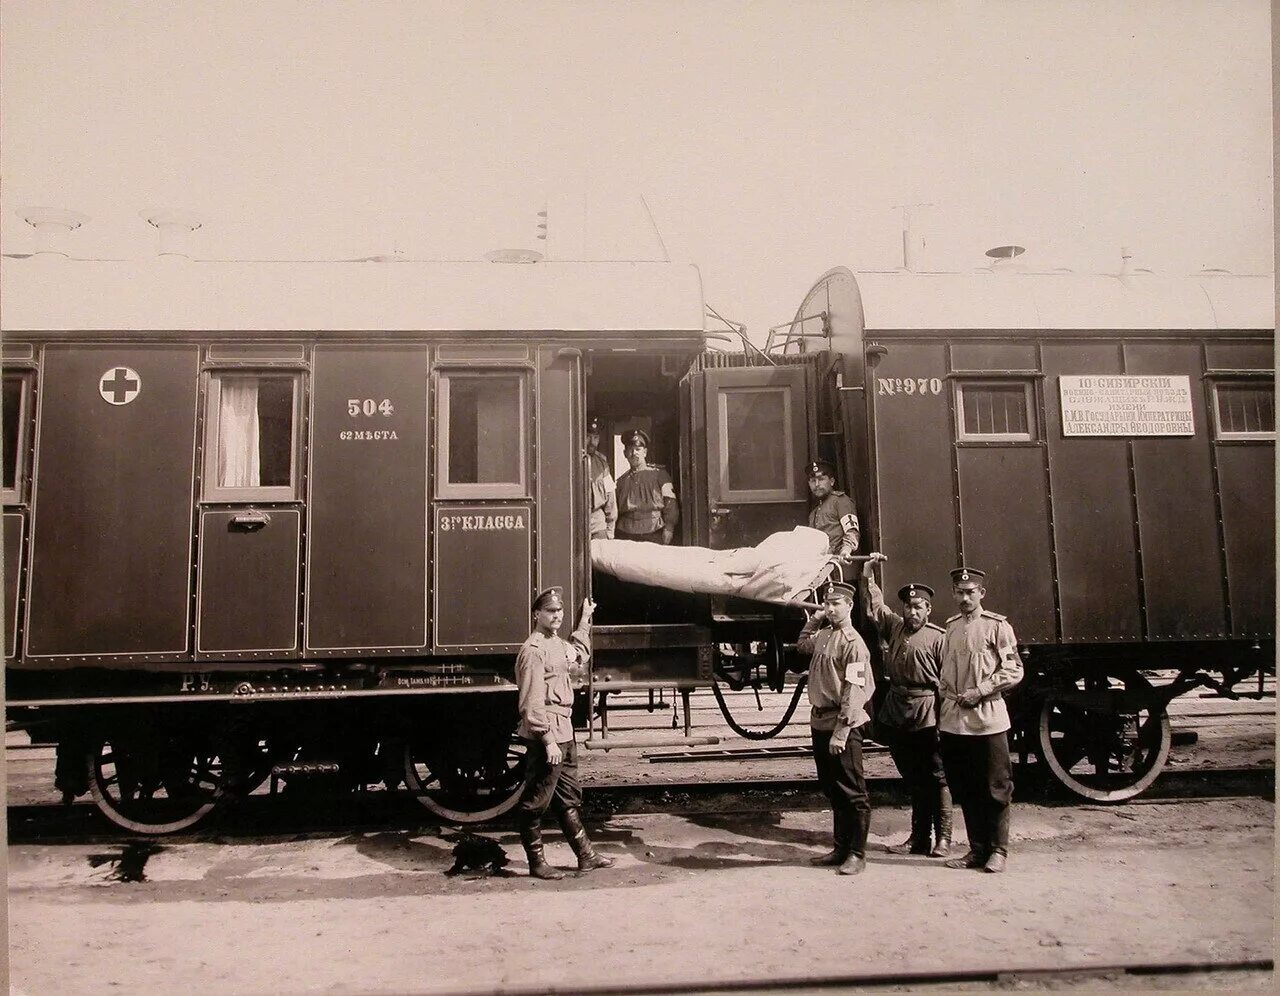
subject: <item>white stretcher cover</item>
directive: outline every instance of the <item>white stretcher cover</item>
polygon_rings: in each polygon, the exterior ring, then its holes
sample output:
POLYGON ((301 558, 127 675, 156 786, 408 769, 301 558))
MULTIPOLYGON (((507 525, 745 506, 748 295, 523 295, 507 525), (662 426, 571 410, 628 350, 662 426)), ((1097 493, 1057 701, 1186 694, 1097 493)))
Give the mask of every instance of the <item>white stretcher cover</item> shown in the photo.
POLYGON ((833 559, 829 554, 829 538, 825 532, 801 525, 790 531, 773 533, 755 547, 715 550, 703 547, 669 546, 624 540, 591 539, 592 566, 626 581, 687 592, 726 595, 783 604, 799 599, 813 601, 813 591, 828 575, 833 559))

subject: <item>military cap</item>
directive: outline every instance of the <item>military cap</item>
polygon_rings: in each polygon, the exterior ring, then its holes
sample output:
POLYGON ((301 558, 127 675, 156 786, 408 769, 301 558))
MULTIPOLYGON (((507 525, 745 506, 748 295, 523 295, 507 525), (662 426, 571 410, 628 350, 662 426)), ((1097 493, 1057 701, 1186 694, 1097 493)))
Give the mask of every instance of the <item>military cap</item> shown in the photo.
POLYGON ((827 586, 824 598, 828 598, 835 593, 843 596, 851 602, 856 602, 856 593, 852 586, 841 582, 832 582, 827 586))
POLYGON ((917 597, 923 598, 931 602, 935 593, 933 589, 928 585, 916 582, 911 582, 901 587, 898 591, 898 597, 903 603, 907 603, 911 599, 917 597))
POLYGON ((593 415, 588 416, 586 430, 589 433, 601 433, 602 431, 600 420, 598 416, 593 415))
POLYGON ((638 444, 648 448, 649 446, 649 436, 641 429, 637 428, 628 431, 623 434, 622 439, 624 446, 629 446, 634 444, 638 444))
POLYGON ((954 586, 975 586, 982 585, 986 577, 985 572, 977 569, 965 567, 958 567, 950 572, 951 579, 954 586))
POLYGON ((563 608, 562 593, 562 586, 551 586, 537 593, 531 605, 531 611, 535 612, 541 609, 558 609, 563 608))
POLYGON ((828 476, 835 480, 835 470, 833 464, 828 461, 819 459, 811 462, 806 466, 806 473, 809 478, 820 474, 828 476))

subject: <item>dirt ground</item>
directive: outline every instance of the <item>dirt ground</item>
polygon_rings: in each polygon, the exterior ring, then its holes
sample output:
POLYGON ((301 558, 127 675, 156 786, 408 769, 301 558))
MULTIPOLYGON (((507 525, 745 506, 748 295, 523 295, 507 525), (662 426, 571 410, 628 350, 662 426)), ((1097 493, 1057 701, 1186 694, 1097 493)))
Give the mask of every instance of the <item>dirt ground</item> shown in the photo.
MULTIPOLYGON (((616 817, 591 829, 602 850, 618 859, 617 867, 553 883, 530 881, 514 833, 492 833, 512 860, 506 874, 447 874, 458 833, 356 832, 341 838, 241 840, 148 845, 18 845, 10 848, 11 973, 15 989, 29 994, 192 991, 215 993, 479 991, 862 977, 1001 969, 1006 973, 1166 962, 1234 961, 1272 957, 1274 804, 1268 799, 1131 803, 1125 807, 1016 806, 1011 867, 1003 876, 945 869, 927 858, 888 856, 882 848, 905 835, 908 815, 902 808, 879 807, 874 816, 867 873, 850 879, 805 864, 829 842, 829 812, 812 811, 616 817)), ((1053 980, 1054 987, 1130 987, 1137 979, 1114 973, 1053 980)), ((1196 985, 1254 985, 1271 979, 1261 974, 1196 976, 1196 985)), ((1013 974, 988 988, 1040 988, 1043 977, 1013 974)), ((566 844, 555 834, 548 855, 563 867, 571 861, 566 844)), ((1143 985, 1186 986, 1188 976, 1140 979, 1143 985)))

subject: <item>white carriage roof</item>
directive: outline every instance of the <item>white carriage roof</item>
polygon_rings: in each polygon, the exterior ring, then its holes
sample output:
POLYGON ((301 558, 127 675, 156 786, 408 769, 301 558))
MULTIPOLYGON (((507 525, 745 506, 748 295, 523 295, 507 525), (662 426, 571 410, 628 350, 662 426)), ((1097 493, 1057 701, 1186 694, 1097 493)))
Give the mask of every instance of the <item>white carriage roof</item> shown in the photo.
POLYGON ((704 307, 700 273, 693 265, 645 262, 562 263, 424 262, 210 262, 158 257, 141 261, 91 261, 37 256, 25 259, 7 258, 0 269, 0 321, 6 331, 116 330, 121 331, 416 331, 649 332, 700 334, 704 331, 704 307))
POLYGON ((997 270, 968 273, 938 273, 905 271, 857 272, 867 330, 1020 330, 1164 330, 1205 329, 1246 330, 1275 328, 1274 277, 1219 273, 1185 276, 1136 273, 1122 277, 1064 272, 1041 273, 997 270))

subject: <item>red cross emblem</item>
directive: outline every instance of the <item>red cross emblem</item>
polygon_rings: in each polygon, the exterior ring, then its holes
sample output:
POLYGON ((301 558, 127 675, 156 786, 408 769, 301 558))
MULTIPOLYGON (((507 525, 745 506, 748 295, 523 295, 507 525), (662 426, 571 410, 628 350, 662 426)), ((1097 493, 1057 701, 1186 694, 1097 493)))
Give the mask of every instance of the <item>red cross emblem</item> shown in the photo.
POLYGON ((141 378, 137 372, 127 367, 116 367, 107 370, 100 379, 99 390, 102 398, 110 404, 117 406, 126 405, 136 398, 141 391, 141 378))

